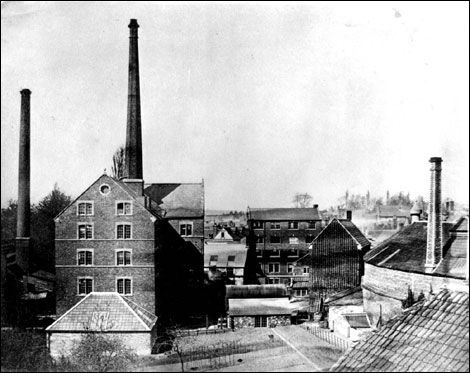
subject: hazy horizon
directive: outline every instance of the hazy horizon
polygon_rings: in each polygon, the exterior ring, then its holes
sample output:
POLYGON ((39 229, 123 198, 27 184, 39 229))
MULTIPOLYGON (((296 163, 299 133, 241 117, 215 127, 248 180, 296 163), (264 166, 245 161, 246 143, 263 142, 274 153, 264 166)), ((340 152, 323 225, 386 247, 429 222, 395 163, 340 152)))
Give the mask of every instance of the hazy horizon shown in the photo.
POLYGON ((51 191, 55 183, 66 193, 76 198, 106 169, 110 172, 114 150, 125 142, 127 91, 129 18, 138 19, 143 148, 143 170, 145 182, 199 182, 204 178, 206 209, 246 211, 246 207, 291 207, 294 193, 309 193, 322 210, 336 204, 347 189, 350 194, 364 194, 369 190, 373 198, 401 192, 429 199, 430 157, 442 156, 443 200, 448 197, 468 206, 469 173, 468 56, 468 3, 436 3, 424 5, 401 3, 267 3, 226 3, 72 2, 2 2, 1 175, 1 206, 17 196, 20 89, 31 89, 31 203, 36 203, 51 191))

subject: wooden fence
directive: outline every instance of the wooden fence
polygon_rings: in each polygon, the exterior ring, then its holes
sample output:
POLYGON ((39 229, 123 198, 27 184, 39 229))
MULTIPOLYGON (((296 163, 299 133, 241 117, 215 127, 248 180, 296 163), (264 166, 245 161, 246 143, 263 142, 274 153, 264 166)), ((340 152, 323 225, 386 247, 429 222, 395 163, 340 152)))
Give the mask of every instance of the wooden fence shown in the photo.
POLYGON ((333 345, 339 348, 344 351, 348 349, 352 345, 351 341, 338 336, 332 332, 328 329, 322 328, 315 326, 309 326, 311 325, 306 326, 302 325, 303 328, 312 334, 328 343, 333 345))

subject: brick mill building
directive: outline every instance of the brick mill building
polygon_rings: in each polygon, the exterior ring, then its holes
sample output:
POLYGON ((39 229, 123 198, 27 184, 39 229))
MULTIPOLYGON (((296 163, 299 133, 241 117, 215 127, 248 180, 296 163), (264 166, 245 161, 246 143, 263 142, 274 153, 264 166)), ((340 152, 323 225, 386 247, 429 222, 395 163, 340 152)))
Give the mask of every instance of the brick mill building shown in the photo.
POLYGON ((196 311, 199 303, 193 302, 203 281, 204 183, 182 184, 144 183, 142 165, 142 147, 139 74, 137 37, 138 23, 133 18, 129 24, 130 32, 128 103, 125 157, 123 177, 118 180, 103 173, 78 197, 55 218, 56 236, 57 315, 60 316, 92 292, 114 292, 127 298, 140 307, 159 316, 178 317, 196 311))
MULTIPOLYGON (((310 208, 247 208, 247 219, 249 230, 247 242, 250 248, 256 250, 257 258, 262 270, 266 276, 266 284, 281 284, 290 285, 294 278, 294 262, 307 253, 309 245, 322 228, 322 222, 318 210, 318 204, 310 208)), ((309 266, 306 264, 304 276, 308 278, 309 266)))

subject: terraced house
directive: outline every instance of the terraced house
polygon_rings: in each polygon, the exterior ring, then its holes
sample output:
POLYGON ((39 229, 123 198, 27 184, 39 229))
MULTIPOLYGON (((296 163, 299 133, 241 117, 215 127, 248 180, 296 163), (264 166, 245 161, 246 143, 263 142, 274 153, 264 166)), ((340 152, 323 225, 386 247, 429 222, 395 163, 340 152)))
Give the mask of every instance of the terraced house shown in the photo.
POLYGON ((203 282, 204 183, 183 184, 179 183, 157 183, 145 184, 143 180, 139 74, 137 39, 138 23, 132 19, 129 25, 130 33, 128 107, 124 175, 120 180, 103 173, 77 198, 55 218, 56 234, 57 316, 61 315, 91 292, 115 292, 128 298, 144 309, 159 316, 170 315, 174 317, 183 312, 194 311, 194 307, 186 307, 197 294, 198 286, 203 282))

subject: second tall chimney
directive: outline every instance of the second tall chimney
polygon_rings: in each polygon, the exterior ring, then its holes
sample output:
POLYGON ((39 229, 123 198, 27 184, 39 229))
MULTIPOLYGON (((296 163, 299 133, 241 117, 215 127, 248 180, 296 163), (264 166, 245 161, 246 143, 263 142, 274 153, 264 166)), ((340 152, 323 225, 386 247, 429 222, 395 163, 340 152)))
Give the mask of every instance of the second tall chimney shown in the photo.
POLYGON ((129 26, 130 31, 129 44, 129 66, 128 89, 128 99, 127 122, 125 156, 124 177, 133 180, 137 179, 141 181, 143 177, 142 164, 142 145, 141 122, 140 88, 139 75, 138 40, 138 24, 136 19, 131 19, 129 26))
POLYGON ((19 266, 26 272, 28 271, 29 263, 30 220, 30 98, 31 92, 28 88, 21 90, 20 134, 19 141, 18 195, 17 218, 16 247, 16 260, 19 266))
POLYGON ((442 158, 438 157, 434 157, 430 159, 431 168, 430 198, 428 211, 427 234, 427 244, 425 268, 426 272, 432 272, 442 259, 442 232, 441 209, 441 168, 442 158))

